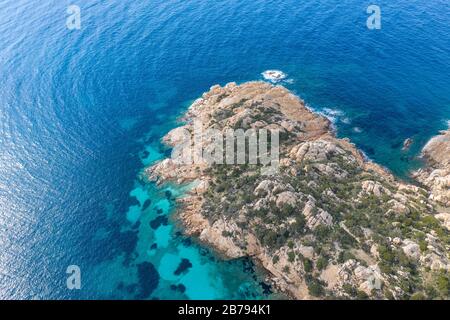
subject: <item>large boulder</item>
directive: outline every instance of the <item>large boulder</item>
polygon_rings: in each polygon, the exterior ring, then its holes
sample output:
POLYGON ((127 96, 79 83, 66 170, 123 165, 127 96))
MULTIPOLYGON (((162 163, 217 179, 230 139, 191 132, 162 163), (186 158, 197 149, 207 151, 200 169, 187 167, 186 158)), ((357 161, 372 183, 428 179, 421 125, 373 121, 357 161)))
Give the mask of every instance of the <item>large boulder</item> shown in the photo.
POLYGON ((285 191, 278 194, 276 202, 276 204, 278 208, 282 208, 286 206, 287 205, 293 207, 295 207, 297 203, 297 195, 294 193, 290 191, 285 191))
POLYGON ((302 212, 305 217, 306 221, 306 225, 312 230, 316 229, 319 225, 331 226, 333 223, 333 218, 329 213, 322 209, 316 206, 316 200, 311 196, 309 196, 307 201, 302 212))

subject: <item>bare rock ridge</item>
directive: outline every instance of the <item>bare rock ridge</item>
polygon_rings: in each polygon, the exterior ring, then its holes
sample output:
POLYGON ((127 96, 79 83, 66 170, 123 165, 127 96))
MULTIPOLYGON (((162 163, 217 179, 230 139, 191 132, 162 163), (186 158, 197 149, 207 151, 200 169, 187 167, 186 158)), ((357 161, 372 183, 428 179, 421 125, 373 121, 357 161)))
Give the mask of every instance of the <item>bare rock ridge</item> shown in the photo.
POLYGON ((414 173, 415 178, 429 188, 430 192, 429 198, 433 200, 440 205, 437 209, 439 212, 436 216, 449 231, 450 229, 450 129, 441 132, 441 134, 431 139, 422 150, 422 155, 425 159, 427 163, 426 167, 414 173))
POLYGON ((422 150, 422 155, 426 160, 428 165, 426 168, 422 169, 415 173, 417 179, 430 188, 431 192, 431 198, 436 201, 448 207, 450 206, 450 128, 446 131, 442 131, 441 134, 431 139, 422 150))
MULTIPOLYGON (((199 121, 203 129, 212 128, 224 132, 229 129, 264 129, 277 130, 280 134, 279 169, 275 175, 262 175, 261 165, 232 165, 208 163, 185 163, 173 157, 162 161, 147 169, 147 177, 160 183, 171 181, 181 184, 191 183, 192 187, 188 195, 181 199, 176 218, 181 220, 187 234, 192 235, 230 259, 248 256, 267 270, 267 276, 278 290, 295 299, 324 298, 328 297, 352 299, 416 299, 425 298, 448 299, 450 286, 449 233, 441 216, 449 205, 449 132, 430 141, 424 150, 430 166, 416 173, 424 188, 402 183, 377 164, 367 161, 349 140, 336 138, 327 119, 310 111, 303 101, 283 87, 261 82, 250 82, 240 85, 230 83, 223 87, 215 86, 194 102, 185 115, 184 124, 168 133, 163 140, 169 146, 176 147, 182 143, 185 132, 194 132, 194 122, 199 121)), ((213 141, 204 138, 201 148, 207 150, 213 141)))

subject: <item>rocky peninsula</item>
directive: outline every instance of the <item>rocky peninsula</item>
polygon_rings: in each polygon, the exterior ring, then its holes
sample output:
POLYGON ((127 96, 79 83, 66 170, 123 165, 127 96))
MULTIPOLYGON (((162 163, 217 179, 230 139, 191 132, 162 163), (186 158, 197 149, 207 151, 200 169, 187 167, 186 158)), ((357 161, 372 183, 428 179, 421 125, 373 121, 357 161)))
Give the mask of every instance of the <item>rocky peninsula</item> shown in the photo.
MULTIPOLYGON (((187 196, 181 199, 176 218, 182 222, 186 233, 209 245, 228 259, 250 257, 267 271, 267 276, 276 289, 295 299, 321 299, 328 298, 351 299, 448 299, 450 284, 449 235, 450 175, 450 131, 444 132, 429 142, 422 152, 428 166, 413 174, 418 182, 416 186, 398 180, 385 169, 370 161, 347 139, 337 139, 328 120, 308 109, 303 101, 283 87, 261 82, 251 82, 240 85, 230 83, 223 87, 214 86, 193 103, 182 120, 183 124, 166 135, 163 140, 169 147, 177 147, 183 140, 183 134, 194 130, 194 121, 199 121, 204 129, 211 128, 224 132, 228 129, 261 129, 276 130, 280 133, 279 171, 272 175, 261 174, 261 165, 248 164, 234 165, 200 163, 186 164, 173 157, 164 160, 145 170, 148 177, 158 183, 174 182, 180 184, 192 183, 192 187, 187 196)), ((205 139, 201 148, 208 149, 211 140, 205 139)))

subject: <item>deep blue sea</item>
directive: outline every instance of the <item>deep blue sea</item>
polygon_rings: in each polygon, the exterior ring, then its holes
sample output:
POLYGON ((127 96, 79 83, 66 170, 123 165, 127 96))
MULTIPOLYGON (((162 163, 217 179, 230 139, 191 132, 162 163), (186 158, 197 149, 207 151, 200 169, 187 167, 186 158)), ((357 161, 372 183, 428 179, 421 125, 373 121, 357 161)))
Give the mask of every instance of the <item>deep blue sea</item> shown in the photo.
POLYGON ((264 282, 264 276, 248 260, 224 261, 191 239, 186 238, 172 220, 175 200, 184 190, 174 186, 159 188, 141 178, 144 167, 168 155, 159 139, 176 125, 176 120, 193 100, 212 85, 263 79, 260 72, 277 68, 288 75, 283 84, 303 98, 309 106, 333 119, 339 136, 348 137, 372 159, 387 167, 401 178, 407 178, 409 171, 420 164, 416 157, 427 140, 445 127, 450 119, 450 4, 448 0, 251 0, 107 0, 60 0, 56 1, 4 0, 0 2, 0 298, 5 299, 116 299, 276 298, 264 282), (366 8, 371 4, 380 5, 383 25, 380 30, 368 30, 366 8), (73 4, 81 8, 81 30, 66 29, 67 7, 73 4), (68 290, 66 268, 76 264, 81 270, 81 290, 68 290), (412 148, 406 152, 401 150, 405 138, 414 138, 412 148))

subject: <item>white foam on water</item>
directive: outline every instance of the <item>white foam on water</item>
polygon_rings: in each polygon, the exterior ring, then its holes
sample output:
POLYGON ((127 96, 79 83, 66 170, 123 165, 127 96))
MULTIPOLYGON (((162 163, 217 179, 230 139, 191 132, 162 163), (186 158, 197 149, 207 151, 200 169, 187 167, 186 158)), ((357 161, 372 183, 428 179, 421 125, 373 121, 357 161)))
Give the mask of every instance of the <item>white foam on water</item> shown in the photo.
POLYGON ((338 123, 336 122, 341 122, 345 124, 349 124, 351 123, 351 119, 347 116, 346 116, 345 112, 339 109, 335 108, 333 108, 325 107, 318 111, 315 111, 319 114, 325 117, 331 121, 334 126, 338 123))
POLYGON ((359 150, 359 151, 362 155, 365 160, 365 161, 369 162, 373 162, 373 161, 363 150, 359 150))
POLYGON ((346 124, 350 124, 351 123, 351 119, 347 117, 345 117, 341 119, 342 122, 346 124))
POLYGON ((334 125, 335 125, 338 119, 338 117, 334 114, 330 112, 327 111, 327 109, 330 110, 332 109, 324 108, 321 110, 315 112, 322 116, 326 118, 334 125))
POLYGON ((290 78, 288 80, 287 78, 284 82, 288 84, 293 84, 295 82, 294 79, 290 78))
POLYGON ((324 108, 322 109, 325 114, 336 117, 340 117, 344 116, 344 112, 338 109, 326 108, 324 108))
POLYGON ((286 79, 287 76, 288 75, 283 72, 279 70, 267 70, 262 73, 261 73, 265 80, 267 80, 273 83, 276 83, 286 79))

